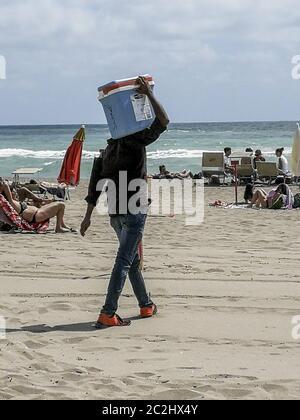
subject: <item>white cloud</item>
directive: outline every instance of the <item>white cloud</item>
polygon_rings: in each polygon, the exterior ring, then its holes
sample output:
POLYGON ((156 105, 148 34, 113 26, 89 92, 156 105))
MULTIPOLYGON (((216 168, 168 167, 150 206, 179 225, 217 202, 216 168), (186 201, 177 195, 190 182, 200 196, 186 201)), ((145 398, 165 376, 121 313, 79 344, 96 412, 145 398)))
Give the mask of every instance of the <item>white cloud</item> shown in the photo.
MULTIPOLYGON (((172 109, 175 118, 179 119, 184 112, 179 101, 175 101, 174 87, 182 84, 182 80, 188 79, 200 95, 209 87, 206 95, 215 96, 214 83, 219 90, 222 83, 227 90, 232 84, 232 91, 248 82, 250 90, 270 79, 268 69, 272 69, 272 78, 275 89, 279 89, 278 83, 290 74, 290 57, 299 53, 300 21, 300 11, 297 0, 187 0, 154 0, 150 2, 115 0, 24 0, 0 0, 0 53, 7 57, 10 73, 5 85, 0 85, 2 95, 13 95, 15 89, 21 89, 26 96, 31 91, 30 109, 42 118, 41 111, 35 104, 39 102, 38 95, 45 93, 47 85, 52 85, 49 94, 57 97, 60 103, 64 100, 65 90, 72 96, 79 90, 83 93, 83 100, 86 105, 99 84, 114 78, 145 72, 152 72, 161 83, 161 91, 164 98, 172 109), (171 93, 169 85, 173 86, 171 93)), ((94 120, 100 116, 94 112, 94 104, 88 109, 94 120)), ((216 106, 206 99, 212 115, 216 106)), ((187 95, 188 91, 181 91, 181 95, 187 95)), ((72 115, 66 115, 65 119, 71 119, 72 115)), ((237 106, 232 113, 241 108, 237 106)), ((62 116, 65 111, 62 104, 62 116)))

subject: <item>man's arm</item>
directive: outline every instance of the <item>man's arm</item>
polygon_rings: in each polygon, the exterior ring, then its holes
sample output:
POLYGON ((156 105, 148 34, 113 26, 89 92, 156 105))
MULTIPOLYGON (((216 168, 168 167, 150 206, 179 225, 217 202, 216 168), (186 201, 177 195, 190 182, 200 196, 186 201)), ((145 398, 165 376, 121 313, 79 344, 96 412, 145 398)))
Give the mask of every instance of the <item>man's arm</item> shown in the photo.
POLYGON ((91 224, 91 219, 92 215, 97 203, 97 201, 102 192, 97 191, 97 187, 98 183, 101 178, 102 168, 102 155, 97 159, 95 159, 91 175, 89 186, 88 195, 86 198, 87 206, 86 213, 81 225, 80 233, 84 237, 91 224))
POLYGON ((14 202, 12 195, 9 185, 6 181, 1 180, 0 182, 0 186, 3 191, 5 194, 7 201, 11 204, 13 204, 13 200, 14 202))
POLYGON ((17 192, 18 193, 19 201, 22 202, 26 200, 26 199, 30 200, 35 204, 33 205, 41 206, 52 203, 56 200, 54 199, 46 199, 38 197, 38 196, 31 191, 24 187, 20 188, 17 192))
POLYGON ((141 76, 138 80, 140 87, 137 89, 138 93, 143 94, 147 96, 152 106, 156 116, 159 121, 164 128, 167 128, 170 122, 169 118, 164 108, 156 98, 154 95, 150 85, 145 78, 141 76))
POLYGON ((85 217, 84 218, 81 224, 80 232, 82 236, 83 238, 90 227, 91 225, 91 219, 95 206, 92 204, 88 204, 85 217))
POLYGON ((136 92, 147 96, 152 106, 155 113, 156 119, 150 127, 132 135, 128 136, 127 140, 132 147, 148 146, 156 141, 160 136, 166 130, 169 123, 169 118, 164 108, 158 101, 154 95, 152 91, 151 87, 145 78, 141 77, 138 80, 140 85, 136 92))

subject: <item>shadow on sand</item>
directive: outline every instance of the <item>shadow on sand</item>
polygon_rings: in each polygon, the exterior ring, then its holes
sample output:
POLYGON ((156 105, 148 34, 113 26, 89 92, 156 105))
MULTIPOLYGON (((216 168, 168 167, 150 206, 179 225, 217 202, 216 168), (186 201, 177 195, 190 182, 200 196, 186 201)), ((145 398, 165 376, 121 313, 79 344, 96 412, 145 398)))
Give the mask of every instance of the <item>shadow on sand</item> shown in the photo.
MULTIPOLYGON (((46 324, 27 326, 22 327, 18 329, 6 329, 5 333, 28 332, 34 334, 40 334, 58 332, 64 331, 65 332, 92 332, 105 330, 113 327, 104 327, 106 326, 96 328, 95 322, 87 322, 85 323, 69 324, 63 325, 59 325, 52 327, 46 325, 46 324)), ((126 318, 126 320, 133 321, 143 320, 141 317, 132 317, 130 318, 126 318)))

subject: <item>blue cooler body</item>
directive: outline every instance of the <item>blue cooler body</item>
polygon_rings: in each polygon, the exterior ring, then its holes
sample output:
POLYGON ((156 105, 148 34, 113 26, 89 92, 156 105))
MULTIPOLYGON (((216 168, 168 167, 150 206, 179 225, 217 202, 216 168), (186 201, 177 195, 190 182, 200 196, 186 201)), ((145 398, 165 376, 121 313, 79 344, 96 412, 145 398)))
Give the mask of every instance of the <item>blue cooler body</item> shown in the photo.
MULTIPOLYGON (((155 115, 153 109, 147 96, 139 94, 136 90, 138 86, 136 78, 125 79, 112 82, 98 88, 99 95, 98 98, 103 107, 111 134, 113 139, 119 139, 141 131, 151 126, 155 118, 155 115)), ((154 82, 152 76, 146 75, 145 77, 154 89, 154 82)))

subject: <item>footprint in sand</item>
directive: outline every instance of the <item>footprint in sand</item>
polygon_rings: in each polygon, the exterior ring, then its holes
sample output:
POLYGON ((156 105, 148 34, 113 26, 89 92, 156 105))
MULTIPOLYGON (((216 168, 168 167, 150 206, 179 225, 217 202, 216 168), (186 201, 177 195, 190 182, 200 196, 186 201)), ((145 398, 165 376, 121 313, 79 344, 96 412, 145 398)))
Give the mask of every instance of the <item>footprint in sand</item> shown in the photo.
POLYGON ((48 310, 44 308, 42 308, 38 310, 38 313, 41 315, 47 314, 48 312, 48 310))
POLYGON ((225 271, 221 269, 210 269, 205 272, 209 273, 225 273, 225 271))
POLYGON ((273 384, 264 384, 266 385, 262 385, 262 387, 265 391, 270 392, 276 392, 283 393, 287 390, 282 386, 281 386, 273 384))
POLYGON ((63 342, 67 344, 78 344, 89 339, 89 337, 78 337, 74 338, 69 338, 63 339, 63 342))
POLYGON ((246 397, 248 397, 253 393, 249 390, 245 389, 227 388, 229 389, 222 389, 221 394, 228 399, 242 399, 246 397))
POLYGON ((244 380, 253 381, 257 381, 258 379, 257 377, 247 376, 232 375, 226 374, 219 374, 215 375, 208 375, 204 377, 215 380, 222 379, 228 380, 227 379, 232 380, 230 379, 239 380, 244 380))
POLYGON ((22 395, 27 395, 36 394, 43 395, 44 391, 44 390, 40 388, 35 388, 33 385, 32 387, 19 385, 17 386, 13 386, 11 389, 21 394, 22 395))
POLYGON ((158 400, 185 400, 202 399, 204 398, 202 394, 198 392, 189 390, 190 389, 178 389, 174 390, 170 389, 165 391, 159 392, 151 395, 151 399, 158 400))
POLYGON ((55 311, 68 311, 72 310, 72 306, 68 304, 52 304, 48 307, 51 309, 55 311))
POLYGON ((126 363, 133 364, 143 364, 144 362, 144 360, 140 359, 130 359, 126 360, 128 362, 126 363))
POLYGON ((138 372, 140 373, 135 373, 135 376, 142 378, 146 378, 144 379, 150 378, 156 375, 150 372, 138 372))
POLYGON ((28 340, 30 341, 25 341, 24 343, 28 348, 33 350, 40 349, 44 347, 49 345, 49 342, 35 341, 28 340))

